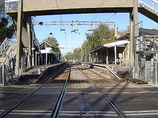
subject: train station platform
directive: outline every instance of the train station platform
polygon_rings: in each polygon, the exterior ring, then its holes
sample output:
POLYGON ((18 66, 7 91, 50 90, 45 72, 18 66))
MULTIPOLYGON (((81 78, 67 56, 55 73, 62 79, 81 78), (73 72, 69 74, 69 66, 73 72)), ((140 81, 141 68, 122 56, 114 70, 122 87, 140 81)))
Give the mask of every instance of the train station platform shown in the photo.
POLYGON ((24 82, 34 83, 45 69, 54 64, 50 64, 52 65, 41 65, 35 66, 22 73, 22 74, 19 78, 18 80, 21 82, 23 81, 24 82))
POLYGON ((90 64, 97 67, 101 67, 106 68, 109 72, 110 70, 111 74, 113 74, 116 78, 120 80, 134 83, 139 84, 148 84, 148 82, 141 79, 134 78, 130 73, 131 72, 131 68, 126 66, 111 64, 90 64))
POLYGON ((22 73, 22 74, 18 79, 18 83, 21 83, 19 84, 24 83, 28 84, 33 83, 44 82, 47 78, 51 76, 58 70, 63 67, 65 63, 53 63, 55 64, 41 65, 35 66, 22 73))

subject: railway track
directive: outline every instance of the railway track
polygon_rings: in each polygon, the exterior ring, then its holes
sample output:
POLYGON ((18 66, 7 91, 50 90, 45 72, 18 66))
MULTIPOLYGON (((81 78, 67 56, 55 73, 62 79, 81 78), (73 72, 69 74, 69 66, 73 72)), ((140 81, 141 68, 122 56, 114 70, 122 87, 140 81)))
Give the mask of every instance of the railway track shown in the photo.
MULTIPOLYGON (((150 104, 151 106, 155 106, 151 109, 153 110, 148 110, 140 111, 142 110, 137 110, 137 107, 134 111, 130 111, 122 110, 115 104, 115 101, 110 98, 106 92, 101 90, 99 86, 99 83, 103 83, 105 82, 109 83, 113 82, 111 83, 115 82, 110 80, 106 81, 108 80, 106 79, 97 72, 92 70, 93 69, 87 69, 86 71, 82 71, 83 70, 87 68, 88 67, 81 67, 81 69, 82 72, 95 87, 98 91, 103 97, 104 98, 107 100, 110 105, 120 117, 124 118, 138 114, 137 115, 139 116, 144 115, 144 117, 156 117, 158 117, 154 115, 158 115, 156 112, 158 111, 154 109, 156 108, 157 110, 158 102, 158 101, 151 100, 150 97, 151 96, 145 97, 142 93, 137 92, 131 88, 129 87, 127 88, 128 92, 129 93, 133 94, 135 97, 139 97, 139 99, 141 99, 146 102, 150 104), (95 75, 95 73, 98 77, 97 79, 95 76, 95 79, 91 79, 91 75, 95 75), (147 112, 151 116, 145 116, 147 112), (104 78, 105 79, 100 79, 100 78, 104 78)), ((117 84, 115 85, 120 84, 119 82, 121 82, 120 79, 118 79, 118 83, 115 81, 117 84)), ((144 93, 148 91, 145 91, 147 90, 143 91, 144 93)), ((121 85, 123 89, 124 86, 121 85)), ((140 86, 139 88, 141 88, 140 86)))
MULTIPOLYGON (((118 115, 120 117, 125 118, 126 117, 122 110, 120 110, 117 106, 108 96, 108 95, 105 94, 96 83, 96 81, 92 80, 87 74, 82 71, 84 74, 88 79, 95 87, 96 89, 108 103, 112 108, 113 110, 114 108, 114 110, 118 115)), ((102 82, 104 81, 102 80, 97 80, 102 82)), ((97 73, 97 75, 98 75, 98 74, 97 73)))
POLYGON ((59 113, 62 106, 63 100, 66 92, 68 80, 70 79, 70 74, 71 70, 72 69, 68 68, 67 77, 64 78, 64 82, 65 81, 61 91, 58 97, 56 102, 54 103, 56 103, 52 111, 50 118, 57 118, 59 113))
MULTIPOLYGON (((4 105, 8 105, 7 100, 5 104, 5 99, 15 99, 19 95, 25 95, 19 100, 11 105, 9 104, 7 109, 2 109, 0 102, 0 112, 1 113, 0 118, 60 118, 106 118, 104 117, 111 118, 118 118, 135 117, 133 118, 146 117, 154 118, 158 117, 158 103, 157 105, 158 100, 156 98, 151 100, 149 96, 154 95, 155 92, 149 94, 150 91, 145 89, 146 88, 139 87, 129 83, 120 81, 112 78, 110 78, 105 75, 99 74, 98 71, 81 66, 76 65, 76 66, 71 65, 71 67, 64 68, 60 70, 60 76, 57 72, 52 79, 50 78, 42 84, 36 84, 25 86, 27 89, 22 89, 18 91, 14 92, 6 93, 5 94, 10 94, 12 95, 7 95, 2 99, 1 99, 4 105), (16 95, 13 97, 14 93, 16 95), (31 92, 28 91, 31 90, 31 92)), ((0 95, 5 93, 0 91, 0 95)))
MULTIPOLYGON (((54 80, 51 80, 55 78, 53 77, 55 77, 60 73, 66 68, 65 64, 63 67, 54 74, 54 76, 48 79, 42 84, 41 84, 28 94, 17 102, 12 105, 7 109, 6 110, 2 110, 2 113, 0 114, 0 118, 2 118, 9 114, 14 114, 19 113, 21 111, 16 110, 16 113, 15 112, 14 110, 14 113, 11 112, 30 98, 43 87, 50 83, 50 82, 54 80)), ((66 81, 63 87, 63 88, 60 93, 59 96, 63 96, 61 95, 64 94, 64 92, 63 92, 66 86, 67 80, 66 81)), ((56 107, 52 110, 56 110, 54 109, 58 107, 55 106, 56 107)), ((68 77, 70 73, 69 71, 68 75, 68 77)), ((53 111, 52 112, 54 115, 53 111)))

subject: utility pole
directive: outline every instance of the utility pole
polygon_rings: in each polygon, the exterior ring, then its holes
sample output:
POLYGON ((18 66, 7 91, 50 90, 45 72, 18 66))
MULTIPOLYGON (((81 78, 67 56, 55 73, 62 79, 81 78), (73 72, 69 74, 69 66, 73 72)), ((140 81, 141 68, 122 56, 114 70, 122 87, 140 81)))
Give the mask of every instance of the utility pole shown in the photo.
POLYGON ((22 17, 23 13, 22 15, 23 7, 23 0, 19 0, 18 5, 18 9, 17 24, 17 47, 16 62, 16 70, 15 71, 18 76, 20 73, 20 63, 21 57, 20 59, 21 52, 22 48, 21 50, 22 36, 22 21, 23 23, 22 17))

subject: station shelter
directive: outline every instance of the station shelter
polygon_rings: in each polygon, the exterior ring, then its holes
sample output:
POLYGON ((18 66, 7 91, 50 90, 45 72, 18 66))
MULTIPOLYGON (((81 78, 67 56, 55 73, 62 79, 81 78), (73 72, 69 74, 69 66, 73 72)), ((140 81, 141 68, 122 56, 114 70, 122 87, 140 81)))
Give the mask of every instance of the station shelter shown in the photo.
POLYGON ((41 56, 41 63, 43 64, 47 64, 45 65, 49 64, 52 64, 56 62, 54 61, 58 58, 56 58, 56 54, 51 45, 48 43, 44 41, 40 43, 41 53, 42 58, 41 56))
MULTIPOLYGON (((94 58, 93 62, 96 63, 113 64, 118 65, 128 66, 129 62, 130 44, 129 38, 130 40, 130 33, 127 32, 126 34, 120 37, 119 37, 113 41, 103 44, 97 48, 88 53, 95 56, 95 60, 94 58)), ((150 61, 153 58, 154 54, 157 58, 158 56, 158 30, 153 29, 149 29, 139 28, 139 35, 136 39, 136 52, 134 53, 139 53, 145 60, 150 61), (149 59, 150 57, 150 60, 149 59)))

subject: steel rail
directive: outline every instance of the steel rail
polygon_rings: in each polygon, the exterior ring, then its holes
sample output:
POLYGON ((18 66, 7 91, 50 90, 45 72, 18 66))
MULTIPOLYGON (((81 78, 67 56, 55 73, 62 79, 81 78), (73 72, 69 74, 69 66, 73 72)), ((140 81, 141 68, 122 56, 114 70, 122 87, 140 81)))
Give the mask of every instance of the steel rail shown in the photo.
POLYGON ((57 118, 59 114, 59 112, 61 108, 63 101, 67 88, 67 84, 70 77, 71 69, 69 66, 69 73, 67 78, 66 79, 62 89, 58 97, 56 102, 54 103, 56 103, 51 113, 50 118, 57 118))
MULTIPOLYGON (((87 96, 86 104, 87 103, 91 104, 90 105, 91 110, 92 108, 92 113, 89 113, 88 109, 87 112, 85 109, 85 113, 90 114, 88 115, 93 114, 95 118, 98 118, 96 113, 95 112, 94 107, 90 100, 89 96, 87 96)), ((82 93, 79 92, 79 86, 81 83, 83 87, 86 88, 84 84, 82 83, 84 82, 79 82, 78 85, 78 97, 80 101, 80 96, 82 96, 82 93)), ((82 117, 83 112, 80 110, 80 116, 82 117)), ((80 71, 78 67, 76 65, 75 67, 80 71)), ((88 107, 89 107, 89 106, 88 105, 88 107)))
MULTIPOLYGON (((153 101, 150 98, 144 97, 145 96, 139 95, 138 93, 129 88, 128 88, 129 91, 142 99, 156 106, 158 106, 158 102, 155 101, 153 101)), ((97 64, 94 64, 94 66, 102 67, 103 69, 104 67, 107 68, 111 72, 111 74, 113 74, 119 81, 122 81, 121 78, 120 78, 116 74, 112 72, 112 70, 108 66, 105 65, 102 66, 102 65, 97 65, 97 64)), ((98 73, 95 73, 93 70, 92 72, 94 72, 95 74, 100 75, 98 73)), ((91 70, 90 70, 91 71, 91 70)))
POLYGON ((88 77, 88 79, 95 87, 97 91, 101 94, 103 98, 107 100, 108 103, 114 110, 121 118, 126 118, 126 116, 124 112, 118 108, 118 107, 106 94, 101 90, 100 89, 97 84, 94 83, 88 76, 88 75, 81 70, 80 70, 87 79, 88 77))
POLYGON ((2 118, 6 116, 8 114, 14 109, 17 107, 26 100, 30 97, 36 92, 40 89, 46 84, 50 82, 52 79, 53 78, 59 74, 65 67, 67 65, 64 65, 60 70, 46 81, 42 84, 36 88, 27 95, 20 100, 14 104, 9 108, 0 114, 0 118, 2 118))
POLYGON ((114 72, 109 66, 105 65, 93 64, 91 65, 100 67, 105 68, 114 76, 120 81, 123 81, 118 75, 114 73, 114 72))

